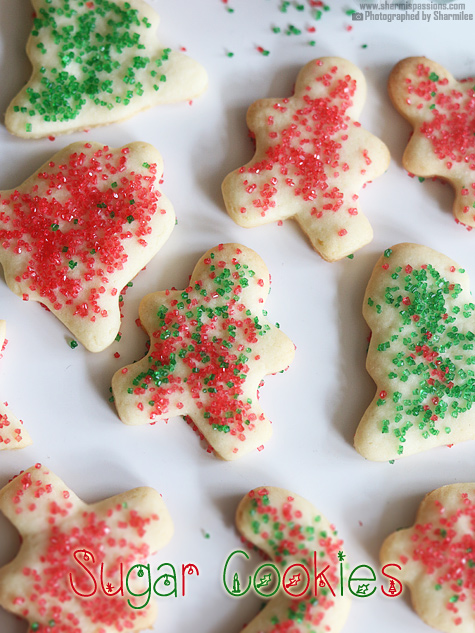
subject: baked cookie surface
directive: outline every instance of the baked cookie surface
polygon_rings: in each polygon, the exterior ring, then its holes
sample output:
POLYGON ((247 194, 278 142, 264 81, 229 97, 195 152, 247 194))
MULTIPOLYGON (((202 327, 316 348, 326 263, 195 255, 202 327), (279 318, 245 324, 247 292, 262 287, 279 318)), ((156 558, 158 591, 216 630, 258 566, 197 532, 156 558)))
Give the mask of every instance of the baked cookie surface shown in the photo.
POLYGON ((474 626, 475 584, 475 544, 474 540, 475 518, 475 483, 461 483, 444 486, 426 495, 418 510, 415 523, 411 528, 400 530, 392 534, 384 541, 380 554, 381 562, 397 561, 402 569, 398 574, 402 581, 410 587, 413 606, 418 614, 428 625, 446 633, 472 633, 474 626))
MULTIPOLYGON (((285 489, 274 487, 259 487, 249 492, 239 504, 236 515, 236 525, 243 537, 269 557, 280 569, 288 568, 292 564, 303 564, 310 570, 314 562, 314 552, 317 552, 317 573, 323 571, 329 583, 338 586, 339 555, 344 542, 338 537, 334 527, 309 501, 285 489)), ((289 631, 297 633, 335 633, 341 630, 348 616, 351 600, 347 595, 341 596, 337 590, 333 596, 325 582, 318 590, 316 598, 314 592, 316 588, 311 581, 309 592, 300 598, 292 598, 280 590, 243 630, 249 633, 278 633, 289 631)), ((289 580, 294 596, 303 590, 304 581, 295 585, 289 580)), ((302 568, 295 567, 294 577, 302 568)), ((286 578, 293 576, 291 571, 286 578)))
POLYGON ((228 174, 222 185, 223 196, 228 213, 238 225, 250 227, 291 218, 295 219, 309 238, 313 247, 325 260, 334 261, 347 256, 371 241, 373 233, 368 220, 360 211, 358 201, 360 189, 369 181, 384 173, 389 164, 389 151, 383 142, 362 128, 357 119, 363 107, 366 95, 366 84, 362 72, 349 61, 334 56, 311 61, 303 67, 297 78, 294 97, 280 99, 263 99, 251 104, 247 114, 247 124, 256 141, 255 155, 247 164, 228 174))
MULTIPOLYGON (((125 630, 135 632, 151 627, 155 620, 157 608, 154 600, 142 609, 137 599, 132 598, 135 609, 129 606, 127 595, 119 592, 125 581, 120 582, 121 568, 126 572, 135 565, 141 564, 170 540, 173 532, 173 525, 160 494, 151 488, 137 488, 97 503, 88 505, 79 499, 62 481, 45 467, 37 464, 16 477, 0 491, 0 509, 20 532, 22 540, 19 552, 12 561, 0 569, 0 605, 28 621, 32 632, 45 633, 55 630, 65 633, 118 633, 125 630), (104 565, 103 583, 99 580, 101 576, 101 565, 104 565)), ((129 580, 140 584, 139 568, 129 580)))
POLYGON ((376 384, 376 393, 361 421, 355 434, 355 448, 366 458, 377 461, 392 460, 443 445, 449 445, 475 438, 475 321, 473 314, 475 307, 469 288, 468 274, 458 264, 444 255, 427 247, 414 244, 399 244, 385 251, 376 264, 366 290, 363 307, 363 314, 371 330, 371 338, 366 363, 367 369, 376 384))
MULTIPOLYGON (((6 402, 0 401, 0 450, 9 449, 19 449, 31 445, 32 441, 30 435, 23 425, 23 422, 16 417, 9 408, 6 402)), ((2 353, 6 345, 6 322, 0 319, 0 358, 2 358, 2 353)))
POLYGON ((150 352, 145 358, 116 372, 111 383, 118 414, 123 422, 130 425, 144 424, 175 416, 189 416, 193 422, 219 456, 227 460, 235 459, 256 448, 260 449, 271 434, 271 425, 258 403, 257 392, 263 376, 285 370, 294 358, 294 346, 284 333, 268 321, 263 306, 270 288, 269 272, 261 258, 253 251, 238 244, 221 244, 203 255, 195 267, 188 287, 184 291, 168 290, 147 295, 141 302, 139 312, 141 324, 151 337, 150 352))
POLYGON ((142 0, 76 0, 72 3, 67 0, 32 0, 35 15, 32 30, 27 45, 27 53, 33 67, 31 79, 11 103, 6 113, 6 128, 14 134, 26 138, 39 138, 117 122, 155 105, 193 99, 202 93, 207 85, 207 75, 202 66, 182 53, 160 47, 155 36, 159 21, 158 14, 142 0))
POLYGON ((0 259, 8 287, 24 300, 38 301, 51 310, 90 351, 101 351, 114 341, 120 326, 119 298, 121 290, 154 256, 168 238, 175 224, 175 215, 170 203, 160 190, 159 183, 163 170, 161 155, 150 144, 136 142, 115 150, 97 143, 74 143, 57 153, 18 188, 0 192, 0 259))
POLYGON ((414 130, 403 156, 403 166, 410 172, 421 177, 437 176, 449 182, 455 191, 453 213, 457 221, 471 227, 475 226, 475 78, 468 78, 458 82, 442 65, 424 57, 412 57, 400 61, 391 72, 388 85, 390 97, 399 113, 410 122, 414 130))

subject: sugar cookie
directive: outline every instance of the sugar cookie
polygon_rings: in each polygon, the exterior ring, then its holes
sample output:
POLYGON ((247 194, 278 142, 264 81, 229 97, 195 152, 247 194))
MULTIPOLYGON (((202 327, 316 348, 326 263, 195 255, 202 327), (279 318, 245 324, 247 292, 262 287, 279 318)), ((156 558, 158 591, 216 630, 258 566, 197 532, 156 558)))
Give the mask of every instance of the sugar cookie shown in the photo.
MULTIPOLYGON (((28 621, 32 632, 45 633, 56 630, 62 633, 75 633, 79 631, 91 633, 116 633, 126 630, 135 632, 151 627, 155 620, 157 609, 154 601, 140 609, 136 598, 131 600, 136 608, 129 606, 127 596, 119 592, 121 569, 138 566, 170 540, 173 532, 172 522, 160 494, 151 488, 137 488, 97 503, 88 505, 79 499, 63 482, 45 467, 38 464, 16 477, 0 491, 0 508, 21 534, 22 542, 17 556, 0 570, 0 605, 28 621), (103 580, 99 581, 100 569, 104 563, 103 580)), ((140 581, 141 565, 133 573, 135 577, 123 582, 127 587, 140 581)))
POLYGON ((32 299, 47 306, 90 351, 101 351, 114 341, 120 327, 119 298, 121 289, 148 263, 168 238, 175 224, 174 212, 169 200, 160 192, 159 183, 163 169, 161 156, 150 144, 136 142, 116 150, 96 143, 74 143, 56 154, 18 188, 0 192, 0 262, 4 268, 6 281, 10 289, 25 300, 32 299))
POLYGON ((270 287, 269 273, 263 261, 254 251, 237 244, 220 245, 204 254, 195 267, 188 287, 184 291, 171 290, 156 292, 145 297, 140 304, 140 322, 151 338, 150 352, 145 358, 116 372, 111 385, 121 421, 130 425, 144 424, 178 415, 189 416, 217 454, 228 461, 262 446, 271 434, 271 425, 257 401, 256 393, 263 376, 286 369, 294 357, 294 346, 284 333, 268 322, 263 306, 270 287))
POLYGON ((417 613, 428 625, 446 633, 471 633, 474 627, 475 575, 475 546, 474 539, 475 501, 475 483, 462 483, 444 486, 426 495, 419 508, 414 526, 391 534, 383 543, 380 556, 382 562, 397 561, 401 566, 400 579, 410 587, 413 606, 417 613))
POLYGON ((32 30, 27 45, 27 52, 33 67, 31 79, 11 103, 6 113, 6 126, 13 134, 26 138, 38 138, 75 131, 120 121, 157 104, 193 99, 204 91, 207 85, 207 75, 201 65, 183 54, 160 47, 155 37, 159 19, 154 10, 142 0, 107 0, 77 1, 72 4, 66 0, 32 0, 35 16, 32 30))
MULTIPOLYGON (((317 557, 317 573, 321 572, 332 586, 339 587, 338 573, 340 568, 338 553, 342 551, 343 541, 338 538, 334 526, 307 500, 284 489, 273 487, 259 487, 247 494, 238 506, 236 517, 237 527, 246 540, 263 552, 281 569, 296 563, 305 565, 309 570, 314 564, 314 551, 317 557)), ((254 619, 243 629, 247 633, 280 633, 285 631, 303 633, 326 631, 336 633, 341 630, 347 618, 351 602, 348 595, 341 596, 337 590, 333 596, 324 580, 324 586, 317 588, 317 597, 315 597, 313 584, 302 598, 291 598, 282 591, 278 592, 254 619)), ((290 590, 295 595, 304 589, 304 573, 300 573, 303 580, 290 590)), ((291 578, 303 570, 296 566, 288 576, 288 581, 293 587, 291 578)), ((263 569, 263 574, 269 570, 263 569)))
MULTIPOLYGON (((27 430, 23 427, 23 422, 16 417, 8 407, 7 402, 0 402, 0 450, 7 449, 19 449, 31 445, 32 441, 27 430)), ((0 351, 3 352, 6 344, 6 322, 0 319, 0 351)))
POLYGON ((413 126, 414 131, 403 155, 403 165, 410 172, 421 177, 437 176, 449 181, 455 191, 453 210, 456 220, 470 227, 475 227, 475 78, 469 78, 458 81, 442 66, 424 57, 412 57, 400 61, 392 71, 389 80, 389 94, 396 108, 413 126))
POLYGON ((247 124, 256 141, 256 152, 251 161, 227 175, 222 186, 226 209, 236 223, 246 228, 294 217, 308 236, 314 249, 326 260, 333 261, 343 258, 371 241, 373 233, 368 220, 359 210, 358 192, 366 183, 382 174, 389 165, 389 153, 382 141, 363 129, 356 120, 362 109, 366 94, 365 77, 355 65, 341 58, 328 57, 310 61, 299 73, 293 97, 281 99, 263 99, 251 104, 247 114, 247 124))
POLYGON ((367 358, 367 369, 376 384, 376 394, 361 421, 355 436, 355 447, 366 458, 377 461, 390 460, 443 445, 449 445, 475 438, 475 396, 474 305, 469 290, 468 274, 454 261, 432 249, 414 244, 399 244, 385 251, 377 263, 369 282, 364 299, 363 314, 372 332, 367 358))

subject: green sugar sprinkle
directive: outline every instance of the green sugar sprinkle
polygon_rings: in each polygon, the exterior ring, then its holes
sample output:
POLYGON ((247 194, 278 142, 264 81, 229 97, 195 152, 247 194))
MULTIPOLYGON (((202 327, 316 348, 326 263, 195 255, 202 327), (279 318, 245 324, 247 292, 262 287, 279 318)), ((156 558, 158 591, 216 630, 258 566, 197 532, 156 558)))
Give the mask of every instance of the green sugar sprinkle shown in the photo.
POLYGON ((423 439, 428 439, 442 434, 449 435, 458 417, 471 409, 475 401, 475 335, 464 322, 472 318, 475 308, 475 304, 462 299, 462 286, 447 279, 431 265, 417 268, 397 266, 385 272, 391 283, 379 292, 381 305, 373 298, 368 298, 368 305, 372 312, 368 319, 372 331, 378 331, 377 321, 384 308, 384 321, 397 325, 383 331, 375 345, 376 353, 383 353, 390 368, 376 403, 380 414, 379 424, 382 433, 390 433, 398 439, 398 455, 403 453, 407 432, 417 430, 423 439))
MULTIPOLYGON (((49 53, 40 70, 40 78, 26 87, 26 99, 28 114, 49 122, 67 122, 75 119, 87 105, 92 103, 106 110, 113 110, 118 104, 127 105, 143 96, 147 84, 160 67, 160 82, 167 80, 162 67, 172 50, 164 49, 158 59, 151 59, 145 54, 144 35, 152 24, 127 2, 120 5, 110 0, 94 0, 93 4, 79 0, 73 3, 68 0, 48 0, 45 7, 40 9, 34 19, 31 35, 35 48, 42 56, 49 53)), ((26 123, 26 132, 32 132, 32 123, 26 123)), ((16 106, 13 111, 23 113, 27 110, 16 106)))
POLYGON ((72 348, 70 349, 74 349, 78 347, 78 342, 74 339, 69 342, 69 346, 72 348))

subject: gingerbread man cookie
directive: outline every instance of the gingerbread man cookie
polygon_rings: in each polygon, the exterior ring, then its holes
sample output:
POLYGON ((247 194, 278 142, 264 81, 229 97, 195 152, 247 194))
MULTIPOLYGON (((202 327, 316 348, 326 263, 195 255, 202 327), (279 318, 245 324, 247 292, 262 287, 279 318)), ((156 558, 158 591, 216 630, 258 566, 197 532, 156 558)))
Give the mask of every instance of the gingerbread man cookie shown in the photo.
POLYGON ((385 251, 375 266, 366 291, 363 307, 363 314, 372 332, 367 358, 367 369, 376 384, 376 394, 361 421, 355 436, 355 447, 366 458, 377 461, 390 460, 443 445, 449 445, 475 438, 475 322, 473 314, 475 307, 469 288, 468 274, 456 262, 430 248, 414 244, 399 244, 385 251))
POLYGON ((360 70, 350 62, 340 58, 329 57, 310 61, 299 73, 293 98, 257 100, 247 111, 247 125, 256 139, 256 151, 254 157, 245 165, 228 174, 222 185, 224 200, 228 213, 237 224, 247 228, 294 217, 308 236, 315 250, 328 262, 343 258, 371 241, 373 233, 368 220, 359 210, 358 191, 369 181, 382 174, 389 165, 389 152, 382 142, 364 129, 356 120, 362 109, 366 94, 365 79, 360 70))
POLYGON ((111 383, 119 416, 124 423, 132 425, 144 424, 179 415, 189 417, 219 456, 227 460, 235 459, 254 449, 261 447, 271 434, 271 424, 258 404, 257 390, 264 375, 285 370, 294 357, 294 345, 278 328, 270 324, 263 309, 270 285, 269 273, 263 261, 254 251, 237 244, 222 244, 204 254, 194 269, 188 288, 182 291, 172 290, 150 294, 143 299, 140 306, 140 322, 151 338, 150 351, 145 358, 116 372, 111 383))
MULTIPOLYGON (((280 590, 251 622, 243 629, 247 633, 280 633, 284 631, 299 633, 315 633, 323 631, 335 633, 341 630, 347 618, 351 601, 347 595, 341 596, 338 591, 329 590, 332 585, 338 587, 340 563, 343 543, 337 536, 334 526, 307 500, 289 491, 274 487, 259 487, 247 494, 239 504, 236 515, 236 522, 238 529, 246 540, 263 552, 281 569, 291 568, 282 581, 291 594, 297 595, 302 591, 301 598, 293 598, 280 590), (308 570, 317 565, 316 575, 320 572, 318 587, 311 582, 305 593, 305 576, 301 564, 308 570)), ((262 576, 268 572, 270 568, 263 568, 262 576)))
MULTIPOLYGON (((27 431, 23 426, 23 422, 16 417, 9 409, 7 403, 0 402, 0 450, 9 449, 16 449, 23 448, 30 445, 32 441, 27 431)), ((0 349, 3 353, 7 342, 6 339, 6 322, 0 319, 0 349)))
POLYGON ((449 182, 455 190, 455 198, 453 212, 456 220, 470 227, 475 227, 475 78, 458 81, 442 66, 424 57, 412 57, 403 60, 396 65, 389 78, 389 94, 396 108, 413 126, 414 131, 403 155, 403 165, 410 172, 421 177, 437 176, 449 182))
POLYGON ((32 299, 47 306, 90 351, 101 351, 114 341, 120 326, 119 299, 120 291, 154 256, 168 238, 175 224, 174 210, 159 188, 163 167, 161 156, 150 144, 136 142, 116 150, 96 143, 74 143, 56 154, 18 188, 0 192, 0 262, 4 269, 6 281, 10 289, 25 300, 32 299))
POLYGON ((152 627, 156 617, 156 603, 152 601, 142 608, 144 594, 137 593, 146 569, 144 561, 169 541, 173 532, 172 522, 160 494, 151 488, 137 488, 91 505, 84 503, 57 477, 45 467, 38 464, 16 477, 0 491, 0 509, 19 531, 22 539, 20 549, 16 557, 0 570, 0 605, 28 621, 32 632, 45 633, 58 630, 62 633, 118 633, 125 630, 135 632, 152 627))
POLYGON ((403 570, 399 574, 402 581, 410 587, 413 606, 417 613, 428 625, 447 633, 472 633, 474 629, 475 581, 475 543, 474 536, 475 514, 475 483, 462 483, 444 486, 428 494, 420 505, 414 526, 391 534, 383 544, 380 555, 382 563, 397 561, 403 570))
POLYGON ((13 134, 26 138, 38 138, 116 122, 127 118, 154 105, 192 99, 202 93, 207 85, 207 74, 200 64, 181 53, 160 47, 154 36, 160 20, 154 10, 141 0, 95 0, 70 3, 66 0, 32 0, 35 16, 32 30, 27 45, 27 52, 33 67, 31 79, 11 103, 6 113, 6 126, 13 134))

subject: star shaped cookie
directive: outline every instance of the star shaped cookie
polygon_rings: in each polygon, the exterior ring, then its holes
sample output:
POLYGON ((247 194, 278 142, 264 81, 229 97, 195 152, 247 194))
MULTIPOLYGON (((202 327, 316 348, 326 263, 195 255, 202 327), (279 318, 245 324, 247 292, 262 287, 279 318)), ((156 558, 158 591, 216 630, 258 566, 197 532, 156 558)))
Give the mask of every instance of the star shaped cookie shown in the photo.
POLYGON ((132 425, 144 424, 179 415, 189 417, 219 456, 227 460, 235 459, 254 449, 261 447, 271 434, 271 423, 265 416, 257 400, 257 390, 264 375, 285 370, 294 357, 294 346, 287 336, 268 321, 263 306, 270 287, 269 273, 263 261, 254 251, 237 244, 222 244, 204 254, 194 269, 188 288, 182 291, 170 290, 150 294, 142 300, 139 313, 142 325, 151 338, 150 353, 140 361, 117 371, 113 378, 112 387, 118 414, 124 423, 132 425))
MULTIPOLYGON (((280 570, 285 570, 293 564, 303 564, 309 571, 314 569, 316 551, 317 574, 321 573, 332 587, 339 587, 340 558, 343 541, 338 538, 334 526, 307 500, 289 491, 274 487, 259 487, 247 494, 239 504, 236 515, 236 522, 238 529, 245 539, 267 555, 280 570)), ((341 596, 338 589, 333 596, 326 582, 321 575, 323 587, 319 584, 316 598, 312 578, 309 591, 300 598, 291 598, 281 588, 256 617, 243 629, 247 633, 316 633, 322 631, 336 633, 341 630, 347 618, 351 602, 348 595, 341 596)), ((286 575, 286 584, 294 596, 304 591, 305 581, 301 566, 286 575), (300 572, 302 577, 294 586, 291 579, 300 572)), ((263 584, 261 579, 270 569, 263 567, 256 584, 263 584)), ((265 594, 270 595, 269 589, 260 589, 265 594)))
POLYGON ((0 262, 4 269, 6 281, 11 290, 24 299, 39 301, 52 311, 90 351, 101 351, 114 341, 120 326, 119 299, 121 289, 148 263, 168 238, 175 224, 174 210, 159 188, 163 167, 161 156, 150 144, 136 142, 115 150, 97 143, 74 143, 56 154, 18 188, 0 192, 0 262))
POLYGON ((366 363, 368 371, 376 384, 376 393, 358 427, 355 438, 355 447, 365 458, 377 461, 391 460, 440 446, 453 444, 475 438, 475 335, 474 304, 469 289, 468 275, 456 262, 432 249, 415 244, 399 244, 385 251, 376 264, 365 294, 363 314, 372 332, 366 363))
POLYGON ((418 614, 428 625, 446 633, 469 633, 473 632, 475 593, 475 483, 461 483, 444 486, 426 495, 419 508, 414 526, 391 534, 383 544, 380 555, 382 563, 397 562, 403 569, 398 573, 403 584, 409 586, 414 608, 418 614))
POLYGON ((173 530, 172 523, 160 494, 151 488, 137 488, 91 505, 83 502, 57 477, 45 467, 38 464, 16 477, 0 491, 0 509, 19 531, 22 539, 19 552, 14 559, 0 570, 0 603, 4 608, 28 621, 32 632, 45 633, 56 631, 63 633, 117 633, 125 630, 135 632, 153 626, 157 611, 155 601, 141 608, 145 598, 133 598, 128 588, 138 595, 142 566, 133 571, 126 582, 125 577, 134 565, 140 565, 170 540, 173 530), (99 579, 103 563, 103 583, 99 579), (135 607, 129 606, 129 600, 135 607))
POLYGON ((412 57, 403 60, 397 64, 391 73, 388 86, 390 96, 398 112, 412 124, 414 131, 403 155, 403 165, 410 172, 421 177, 437 176, 449 182, 455 190, 455 199, 452 211, 457 221, 471 227, 475 227, 475 77, 458 81, 442 66, 424 57, 412 57))
POLYGON ((384 173, 389 164, 389 153, 382 141, 363 129, 357 119, 365 102, 366 89, 364 76, 356 66, 342 58, 328 57, 310 61, 298 74, 294 97, 279 99, 263 99, 251 104, 247 114, 247 124, 256 141, 255 156, 246 164, 227 175, 222 186, 224 200, 228 213, 237 224, 247 228, 294 217, 309 238, 314 249, 328 262, 343 258, 371 241, 373 233, 368 220, 360 211, 358 201, 360 189, 369 181, 384 173))
MULTIPOLYGON (((20 420, 11 412, 6 403, 0 402, 0 450, 9 449, 16 449, 23 448, 33 443, 27 431, 23 426, 23 422, 20 420)), ((0 359, 6 344, 6 322, 0 319, 0 359)))
POLYGON ((193 99, 207 88, 207 75, 202 66, 182 53, 161 47, 154 36, 160 19, 151 7, 141 0, 85 0, 72 3, 67 0, 31 0, 35 12, 32 29, 27 45, 27 53, 33 67, 31 79, 10 104, 6 116, 6 128, 14 134, 26 138, 39 138, 117 122, 155 105, 193 99))

